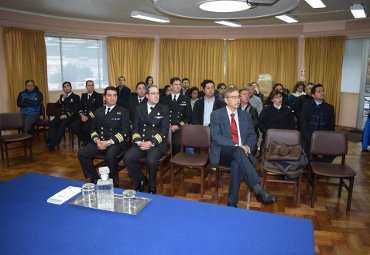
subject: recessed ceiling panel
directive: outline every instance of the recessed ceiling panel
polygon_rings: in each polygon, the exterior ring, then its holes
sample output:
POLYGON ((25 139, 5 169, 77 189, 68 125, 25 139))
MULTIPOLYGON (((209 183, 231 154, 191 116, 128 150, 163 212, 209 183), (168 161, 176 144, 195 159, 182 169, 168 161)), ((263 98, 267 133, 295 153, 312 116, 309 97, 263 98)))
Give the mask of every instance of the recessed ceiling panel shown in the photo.
POLYGON ((280 0, 275 3, 271 5, 257 5, 253 8, 242 11, 234 12, 213 12, 205 11, 199 8, 199 5, 208 1, 206 0, 154 0, 154 4, 157 10, 170 15, 186 18, 215 20, 230 19, 243 19, 258 18, 272 16, 288 12, 296 8, 299 4, 301 0, 280 0))

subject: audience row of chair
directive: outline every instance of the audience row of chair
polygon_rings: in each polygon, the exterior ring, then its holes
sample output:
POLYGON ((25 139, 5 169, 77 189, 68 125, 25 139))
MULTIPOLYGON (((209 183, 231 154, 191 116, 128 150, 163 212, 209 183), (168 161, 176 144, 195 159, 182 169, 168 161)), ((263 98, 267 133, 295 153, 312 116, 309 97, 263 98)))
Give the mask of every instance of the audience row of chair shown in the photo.
MULTIPOLYGON (((296 178, 281 178, 285 175, 275 169, 265 168, 263 162, 265 159, 265 150, 271 142, 283 142, 287 144, 300 144, 300 133, 296 130, 289 130, 271 129, 267 131, 263 147, 261 147, 261 167, 263 179, 263 186, 266 188, 267 183, 274 182, 292 184, 297 208, 300 206, 300 193, 302 181, 302 173, 306 173, 311 187, 311 207, 314 207, 316 187, 320 177, 333 178, 339 178, 338 198, 341 196, 342 187, 347 188, 348 194, 346 210, 350 212, 354 181, 356 173, 352 168, 345 164, 345 159, 348 149, 348 144, 345 132, 335 131, 317 131, 313 133, 311 144, 311 155, 319 155, 341 156, 341 162, 332 164, 311 161, 308 168, 301 168, 297 170, 299 173, 296 178)), ((159 170, 159 183, 160 191, 163 191, 163 184, 164 176, 168 170, 170 170, 171 194, 175 193, 174 189, 175 175, 181 173, 181 183, 183 180, 183 171, 187 168, 199 169, 201 178, 201 183, 200 194, 202 198, 204 194, 204 183, 207 175, 209 186, 211 182, 211 167, 209 161, 209 152, 211 144, 210 128, 208 126, 194 125, 188 125, 181 128, 180 133, 180 140, 181 152, 172 156, 172 146, 171 135, 168 136, 168 152, 160 159, 159 170), (192 154, 185 153, 185 147, 197 148, 198 153, 192 154)), ((1 134, 0 139, 2 159, 9 167, 9 159, 8 150, 23 147, 27 158, 27 149, 29 149, 29 157, 32 161, 32 135, 21 132, 24 125, 23 117, 21 113, 0 113, 0 131, 17 130, 16 134, 1 134), (20 142, 21 146, 11 147, 7 145, 20 142)), ((221 165, 214 168, 216 177, 215 184, 216 195, 218 196, 218 189, 222 181, 224 173, 230 171, 230 167, 221 165)), ((94 165, 98 167, 104 164, 104 155, 99 155, 95 158, 98 162, 94 165)), ((46 111, 48 116, 53 116, 53 109, 47 107, 46 111)), ((145 170, 145 158, 141 158, 140 162, 142 170, 145 170)), ((124 152, 117 156, 117 161, 122 162, 124 152)), ((121 164, 120 169, 126 167, 121 164)))

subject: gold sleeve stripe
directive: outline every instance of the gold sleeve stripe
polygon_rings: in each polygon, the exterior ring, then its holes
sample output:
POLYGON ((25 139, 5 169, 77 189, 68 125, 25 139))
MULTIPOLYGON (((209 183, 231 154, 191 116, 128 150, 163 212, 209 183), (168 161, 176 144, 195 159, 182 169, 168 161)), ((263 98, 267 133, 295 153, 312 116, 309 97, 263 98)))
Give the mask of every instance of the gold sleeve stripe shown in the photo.
POLYGON ((89 114, 91 118, 94 118, 95 116, 90 110, 89 114))
POLYGON ((180 123, 181 127, 182 126, 186 125, 182 120, 180 123))
POLYGON ((136 133, 132 135, 132 139, 135 140, 137 138, 141 139, 139 138, 141 138, 140 134, 136 133))
POLYGON ((91 132, 91 138, 96 137, 94 136, 99 136, 97 132, 93 132, 92 134, 91 132))
POLYGON ((123 136, 119 133, 118 133, 114 136, 119 140, 117 141, 122 142, 124 140, 123 136))
POLYGON ((158 134, 157 135, 156 133, 155 138, 158 142, 159 143, 161 143, 163 141, 161 136, 158 134))

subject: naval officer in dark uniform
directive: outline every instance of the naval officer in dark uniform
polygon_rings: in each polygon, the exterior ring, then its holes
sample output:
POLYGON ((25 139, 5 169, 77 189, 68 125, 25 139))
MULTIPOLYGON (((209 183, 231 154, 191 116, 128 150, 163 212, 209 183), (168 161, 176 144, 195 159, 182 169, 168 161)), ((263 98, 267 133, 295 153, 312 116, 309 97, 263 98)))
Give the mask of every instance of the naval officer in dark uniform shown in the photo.
POLYGON ((128 105, 127 109, 129 110, 130 116, 130 120, 132 124, 133 122, 133 121, 136 116, 136 107, 140 104, 146 104, 147 100, 146 95, 146 86, 144 82, 140 81, 136 84, 136 94, 132 94, 128 101, 128 105))
POLYGON ((172 134, 173 154, 180 152, 179 137, 180 132, 179 131, 180 127, 185 125, 191 123, 191 117, 192 113, 190 101, 190 98, 180 93, 181 91, 181 83, 180 78, 176 77, 172 77, 170 81, 172 87, 171 94, 166 96, 161 99, 161 104, 167 105, 169 109, 169 116, 170 122, 169 124, 171 128, 172 134))
POLYGON ((167 106, 158 103, 160 94, 158 88, 154 85, 148 87, 146 95, 147 99, 147 103, 138 105, 136 109, 136 118, 134 118, 132 136, 133 144, 124 157, 124 161, 133 182, 136 186, 136 191, 143 191, 147 180, 139 169, 138 160, 145 156, 149 174, 149 187, 148 191, 154 195, 156 192, 156 174, 159 160, 163 153, 167 152, 167 137, 169 129, 169 110, 167 106))
POLYGON ((102 94, 98 93, 94 90, 94 83, 91 79, 86 82, 86 89, 87 93, 82 93, 80 107, 80 109, 78 113, 80 117, 76 117, 71 126, 73 133, 77 135, 83 146, 85 146, 90 140, 90 130, 92 121, 95 117, 94 112, 99 108, 103 106, 103 98, 102 94))
POLYGON ((105 160, 110 170, 110 175, 114 182, 114 186, 118 186, 118 169, 116 156, 128 147, 124 140, 129 136, 129 113, 126 109, 117 105, 117 91, 115 87, 109 86, 103 91, 106 99, 106 106, 96 110, 91 129, 91 136, 92 142, 89 143, 79 151, 78 156, 84 175, 87 179, 89 176, 94 183, 99 179, 99 177, 93 165, 93 158, 100 153, 105 153, 105 160))
POLYGON ((55 116, 55 118, 51 121, 49 126, 48 133, 47 145, 49 149, 52 149, 59 144, 61 140, 64 136, 66 127, 68 127, 74 120, 77 115, 80 105, 80 96, 72 92, 72 88, 71 83, 67 81, 63 83, 63 88, 64 94, 61 94, 59 99, 57 103, 61 110, 60 116, 55 116))

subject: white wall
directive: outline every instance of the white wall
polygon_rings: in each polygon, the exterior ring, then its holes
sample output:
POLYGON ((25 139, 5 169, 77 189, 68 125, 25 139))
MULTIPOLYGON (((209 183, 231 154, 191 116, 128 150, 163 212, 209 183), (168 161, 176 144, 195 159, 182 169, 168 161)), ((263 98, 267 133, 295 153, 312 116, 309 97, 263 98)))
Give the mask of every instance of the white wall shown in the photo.
POLYGON ((361 78, 362 79, 363 66, 365 54, 363 53, 364 49, 364 44, 366 43, 366 39, 350 39, 345 41, 345 53, 343 62, 342 75, 341 88, 341 92, 354 93, 360 93, 361 78))

